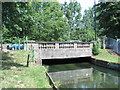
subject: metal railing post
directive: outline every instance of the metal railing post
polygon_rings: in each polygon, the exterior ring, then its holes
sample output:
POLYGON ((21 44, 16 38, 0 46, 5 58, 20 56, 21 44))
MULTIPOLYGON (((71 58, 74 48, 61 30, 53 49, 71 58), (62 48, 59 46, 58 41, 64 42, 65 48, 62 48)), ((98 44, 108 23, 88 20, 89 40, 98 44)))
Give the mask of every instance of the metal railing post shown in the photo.
POLYGON ((34 47, 32 45, 32 60, 34 63, 34 47))

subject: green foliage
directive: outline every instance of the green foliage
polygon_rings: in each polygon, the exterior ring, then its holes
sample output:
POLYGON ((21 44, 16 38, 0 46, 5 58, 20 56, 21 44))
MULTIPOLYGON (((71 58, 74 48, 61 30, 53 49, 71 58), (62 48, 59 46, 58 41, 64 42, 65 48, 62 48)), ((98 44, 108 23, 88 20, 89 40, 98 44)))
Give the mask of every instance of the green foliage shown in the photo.
POLYGON ((62 9, 64 12, 64 14, 67 19, 67 23, 69 24, 70 28, 68 29, 68 33, 67 34, 69 38, 69 39, 74 40, 76 39, 81 40, 80 35, 79 35, 81 31, 81 15, 80 10, 81 12, 81 5, 76 1, 72 1, 74 2, 70 2, 69 4, 66 2, 63 4, 62 9))
POLYGON ((108 37, 117 38, 115 37, 120 38, 120 33, 119 35, 120 31, 119 29, 120 27, 120 2, 108 2, 104 3, 103 2, 99 3, 96 7, 97 16, 97 20, 99 23, 99 35, 101 36, 106 35, 108 37))
POLYGON ((94 39, 93 21, 92 10, 93 9, 88 10, 84 16, 83 20, 81 20, 81 15, 80 10, 81 12, 81 7, 79 3, 75 1, 74 2, 70 2, 69 4, 66 3, 62 5, 57 2, 5 2, 2 4, 3 12, 2 19, 3 17, 3 43, 17 43, 19 39, 20 39, 22 43, 25 39, 26 38, 23 38, 27 36, 29 40, 42 41, 64 41, 71 40, 90 41, 94 39))
POLYGON ((63 10, 61 10, 61 4, 60 4, 57 2, 25 2, 20 2, 14 3, 16 2, 8 3, 10 2, 7 2, 3 3, 3 42, 12 43, 10 42, 14 43, 18 40, 16 39, 22 38, 23 41, 24 39, 24 37, 28 36, 28 39, 39 41, 64 41, 64 37, 65 39, 67 35, 67 31, 69 28, 69 24, 67 23, 67 19, 63 17, 64 13, 63 14, 63 10))
POLYGON ((83 20, 82 21, 84 25, 85 33, 86 31, 86 35, 85 38, 86 36, 86 41, 90 41, 95 39, 95 35, 94 26, 94 14, 93 16, 94 12, 93 14, 94 10, 93 8, 89 8, 89 10, 85 10, 84 13, 83 20))
POLYGON ((100 53, 99 48, 100 46, 98 41, 96 42, 94 42, 93 45, 92 51, 93 55, 98 55, 100 53))
POLYGON ((37 15, 38 16, 34 16, 35 20, 38 25, 34 25, 34 27, 32 28, 35 32, 32 33, 36 34, 32 37, 35 38, 36 40, 43 41, 58 41, 64 39, 65 34, 66 36, 66 31, 68 30, 69 26, 67 22, 66 23, 66 18, 63 18, 63 11, 61 9, 61 5, 59 3, 55 2, 54 3, 52 2, 49 2, 45 3, 40 3, 38 4, 42 6, 38 8, 38 10, 41 9, 40 12, 36 13, 37 15), (39 20, 38 18, 39 16, 39 20))
POLYGON ((2 15, 3 33, 2 31, 3 35, 3 43, 8 42, 6 43, 16 42, 14 41, 12 40, 14 39, 23 38, 25 36, 29 36, 30 32, 31 32, 29 28, 31 27, 32 23, 32 19, 30 17, 29 3, 25 2, 27 3, 23 2, 4 2, 2 5, 2 14, 4 15, 2 15))
POLYGON ((109 52, 108 50, 110 49, 106 50, 108 49, 100 49, 100 51, 99 55, 93 56, 92 57, 97 59, 104 60, 110 62, 116 63, 120 63, 120 57, 110 53, 109 52))

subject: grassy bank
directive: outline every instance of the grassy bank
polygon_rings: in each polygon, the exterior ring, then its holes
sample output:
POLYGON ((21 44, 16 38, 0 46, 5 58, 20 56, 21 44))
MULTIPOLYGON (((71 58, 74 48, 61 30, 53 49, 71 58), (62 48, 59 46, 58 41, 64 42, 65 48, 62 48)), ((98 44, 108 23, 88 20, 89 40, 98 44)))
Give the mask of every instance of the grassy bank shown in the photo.
POLYGON ((120 57, 110 54, 107 49, 100 49, 100 54, 96 55, 97 56, 92 56, 92 58, 94 58, 106 61, 110 62, 119 63, 120 63, 120 57))
POLYGON ((1 74, 2 74, 0 78, 1 85, 0 87, 3 88, 51 88, 51 85, 50 87, 49 82, 46 76, 45 71, 45 67, 43 66, 39 66, 32 63, 30 63, 29 67, 26 67, 26 64, 27 56, 29 52, 29 51, 20 50, 20 51, 5 52, 3 53, 2 68, 1 74))

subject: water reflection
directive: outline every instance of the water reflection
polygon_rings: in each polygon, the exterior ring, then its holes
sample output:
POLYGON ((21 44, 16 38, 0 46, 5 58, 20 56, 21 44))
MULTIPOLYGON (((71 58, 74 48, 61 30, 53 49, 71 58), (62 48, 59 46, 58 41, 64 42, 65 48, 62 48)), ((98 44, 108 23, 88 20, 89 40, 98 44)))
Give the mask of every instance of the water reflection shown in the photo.
POLYGON ((120 83, 120 72, 119 72, 112 70, 96 66, 89 63, 81 63, 79 64, 69 64, 55 65, 49 66, 49 72, 51 76, 55 82, 59 82, 60 84, 59 88, 118 88, 120 83))
POLYGON ((75 70, 63 71, 57 72, 53 72, 49 73, 51 77, 52 77, 54 81, 60 81, 60 83, 65 85, 66 84, 74 83, 74 84, 85 81, 87 80, 92 81, 92 75, 93 69, 91 68, 87 69, 75 70))

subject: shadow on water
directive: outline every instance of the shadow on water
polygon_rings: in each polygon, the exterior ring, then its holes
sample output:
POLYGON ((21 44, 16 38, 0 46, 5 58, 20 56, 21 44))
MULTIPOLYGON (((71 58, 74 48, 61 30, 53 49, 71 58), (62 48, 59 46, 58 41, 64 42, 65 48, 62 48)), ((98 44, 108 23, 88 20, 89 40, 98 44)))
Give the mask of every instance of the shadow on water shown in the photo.
POLYGON ((70 59, 47 59, 42 61, 43 65, 48 66, 49 66, 48 71, 49 72, 63 71, 72 70, 80 69, 80 68, 81 67, 82 68, 91 68, 87 65, 85 65, 81 64, 81 65, 80 64, 80 63, 85 62, 90 62, 90 58, 88 57, 84 57, 86 58, 76 58, 72 59, 74 58, 70 59), (80 67, 79 67, 78 68, 79 65, 81 66, 80 67), (77 67, 77 63, 78 65, 77 67))
POLYGON ((81 69, 90 68, 94 68, 94 70, 97 70, 104 73, 108 73, 113 75, 116 76, 120 76, 120 72, 118 71, 117 71, 103 67, 98 66, 91 63, 91 58, 89 57, 82 57, 80 58, 76 58, 72 59, 74 58, 70 59, 47 59, 42 61, 43 65, 49 65, 48 72, 50 72, 62 71, 71 70, 81 69))
POLYGON ((2 58, 1 62, 2 66, 2 70, 7 70, 12 68, 10 67, 25 67, 25 66, 14 61, 15 59, 15 58, 11 56, 15 55, 8 52, 2 52, 2 58))
POLYGON ((66 64, 75 63, 86 62, 90 62, 90 57, 83 57, 79 58, 72 58, 68 59, 70 58, 66 59, 43 59, 42 61, 43 65, 53 65, 66 64))

